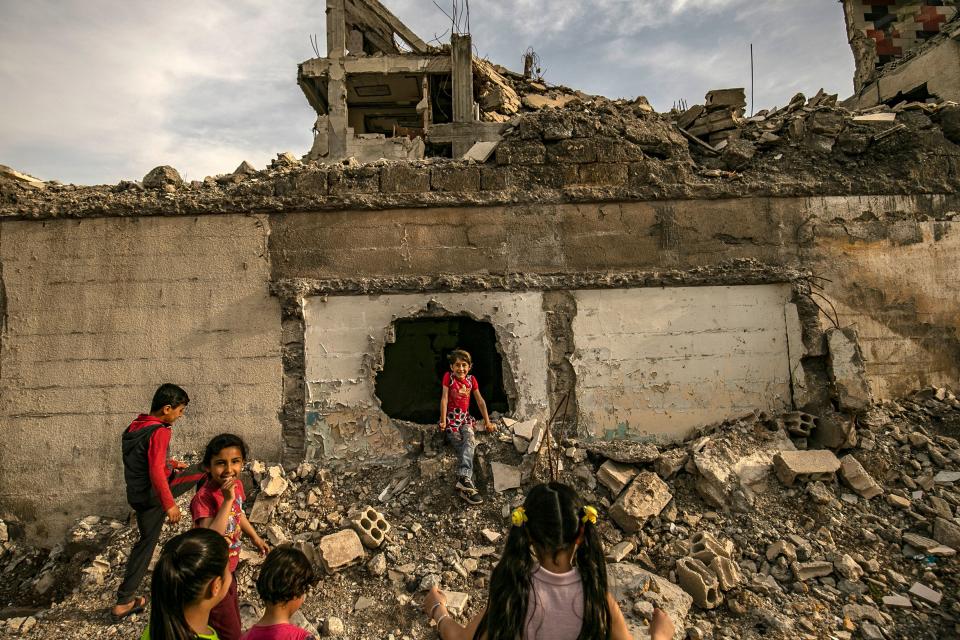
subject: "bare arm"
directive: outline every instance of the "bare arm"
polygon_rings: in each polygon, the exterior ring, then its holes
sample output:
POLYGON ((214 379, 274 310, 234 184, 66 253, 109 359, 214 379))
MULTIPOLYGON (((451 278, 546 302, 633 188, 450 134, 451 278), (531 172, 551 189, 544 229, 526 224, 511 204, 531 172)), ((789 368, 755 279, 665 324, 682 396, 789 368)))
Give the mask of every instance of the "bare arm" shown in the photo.
POLYGON ((226 529, 235 498, 235 478, 230 478, 225 481, 221 490, 224 496, 224 499, 215 516, 200 519, 195 522, 197 527, 211 529, 222 535, 226 535, 226 529))
POLYGON ((241 512, 239 518, 239 525, 242 532, 248 536, 261 555, 266 555, 269 551, 269 547, 266 543, 257 533, 248 520, 244 513, 241 512))
MULTIPOLYGON (((468 623, 466 627, 461 625, 449 615, 445 605, 446 596, 434 586, 427 594, 424 600, 423 607, 424 612, 432 616, 433 621, 442 620, 437 627, 438 634, 442 640, 473 640, 476 631, 485 612, 485 608, 476 614, 468 623)), ((481 639, 486 640, 486 633, 481 639)))
POLYGON ((617 602, 609 592, 607 594, 607 603, 610 616, 610 628, 611 632, 610 636, 611 640, 632 640, 632 637, 628 629, 623 615, 617 602))
POLYGON ((441 412, 440 421, 440 428, 441 430, 445 429, 448 404, 448 387, 443 385, 440 407, 441 412))

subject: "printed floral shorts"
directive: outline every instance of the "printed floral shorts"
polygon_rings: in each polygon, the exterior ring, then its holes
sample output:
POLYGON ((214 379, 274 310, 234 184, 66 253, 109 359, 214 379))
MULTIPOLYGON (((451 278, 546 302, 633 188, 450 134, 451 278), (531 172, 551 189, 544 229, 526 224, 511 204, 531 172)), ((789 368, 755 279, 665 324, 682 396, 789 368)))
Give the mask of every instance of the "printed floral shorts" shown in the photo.
POLYGON ((475 419, 468 413, 459 408, 453 408, 448 411, 446 421, 446 430, 457 434, 463 428, 475 429, 475 419))

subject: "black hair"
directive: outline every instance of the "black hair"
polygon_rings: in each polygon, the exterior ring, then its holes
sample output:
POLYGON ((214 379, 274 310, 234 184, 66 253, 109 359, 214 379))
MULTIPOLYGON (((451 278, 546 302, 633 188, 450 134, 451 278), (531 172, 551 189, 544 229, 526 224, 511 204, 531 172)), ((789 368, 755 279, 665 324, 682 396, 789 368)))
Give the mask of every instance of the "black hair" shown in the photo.
POLYGON ((186 622, 184 608, 200 599, 209 582, 213 579, 224 575, 228 562, 228 545, 223 536, 208 528, 194 528, 171 539, 164 545, 154 570, 151 582, 151 597, 152 603, 149 624, 149 633, 151 640, 192 640, 197 635, 186 622))
POLYGON ((514 640, 522 636, 526 622, 529 597, 531 592, 531 575, 535 567, 531 545, 541 553, 556 555, 578 542, 574 563, 580 574, 584 598, 583 619, 578 640, 596 640, 610 638, 610 614, 607 603, 607 576, 605 560, 600 539, 594 524, 584 520, 584 503, 573 489, 562 483, 553 482, 532 487, 526 498, 524 508, 527 520, 523 525, 511 527, 502 556, 491 576, 487 608, 473 638, 479 640, 485 633, 488 640, 514 640))
POLYGON ((236 447, 240 449, 243 459, 247 460, 247 448, 245 443, 241 437, 234 434, 226 433, 222 433, 213 437, 206 446, 202 462, 203 467, 209 467, 212 460, 215 455, 224 449, 230 447, 236 447))
POLYGON ((282 545, 271 550, 267 556, 256 582, 257 591, 264 603, 271 604, 283 604, 303 595, 317 582, 318 577, 310 561, 301 550, 289 545, 282 545))
POLYGON ((471 355, 467 351, 463 349, 457 348, 450 352, 447 357, 450 365, 454 365, 457 361, 462 360, 472 365, 472 360, 471 355))
POLYGON ((175 384, 169 383, 164 383, 159 386, 155 392, 152 400, 150 412, 153 413, 161 410, 164 406, 168 405, 175 408, 189 403, 189 397, 186 391, 182 388, 175 384))

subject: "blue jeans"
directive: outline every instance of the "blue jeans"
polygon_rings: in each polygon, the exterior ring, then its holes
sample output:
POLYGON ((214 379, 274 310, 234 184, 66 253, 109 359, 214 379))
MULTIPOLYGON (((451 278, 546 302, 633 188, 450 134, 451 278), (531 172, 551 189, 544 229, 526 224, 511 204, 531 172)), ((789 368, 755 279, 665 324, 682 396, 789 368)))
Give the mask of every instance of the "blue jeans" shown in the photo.
POLYGON ((476 445, 476 441, 474 431, 470 428, 465 426, 460 428, 459 432, 446 431, 445 435, 447 442, 453 446, 459 459, 458 472, 458 477, 464 477, 472 480, 473 472, 473 462, 476 445))

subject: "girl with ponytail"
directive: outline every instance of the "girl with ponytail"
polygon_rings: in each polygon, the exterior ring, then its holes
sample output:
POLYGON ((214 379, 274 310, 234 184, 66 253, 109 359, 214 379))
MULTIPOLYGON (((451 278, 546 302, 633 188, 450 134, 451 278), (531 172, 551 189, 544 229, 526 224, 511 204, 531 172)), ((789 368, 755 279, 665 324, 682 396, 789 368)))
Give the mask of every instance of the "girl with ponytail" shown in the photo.
POLYGON ((217 635, 208 625, 209 612, 222 600, 228 591, 232 578, 228 563, 228 546, 224 537, 210 529, 196 528, 174 537, 165 544, 153 572, 151 587, 151 610, 149 624, 141 636, 141 640, 218 640, 217 635))
MULTIPOLYGON (((523 507, 516 508, 511 516, 512 524, 501 559, 491 576, 487 607, 463 627, 449 617, 444 604, 445 596, 434 587, 427 595, 422 609, 437 623, 438 634, 444 640, 630 640, 631 636, 619 607, 607 589, 607 575, 602 545, 596 528, 597 512, 594 507, 586 505, 572 488, 557 482, 534 486, 528 494, 523 507)), ((673 624, 662 610, 657 609, 650 628, 652 640, 670 640, 674 631, 673 624)))

